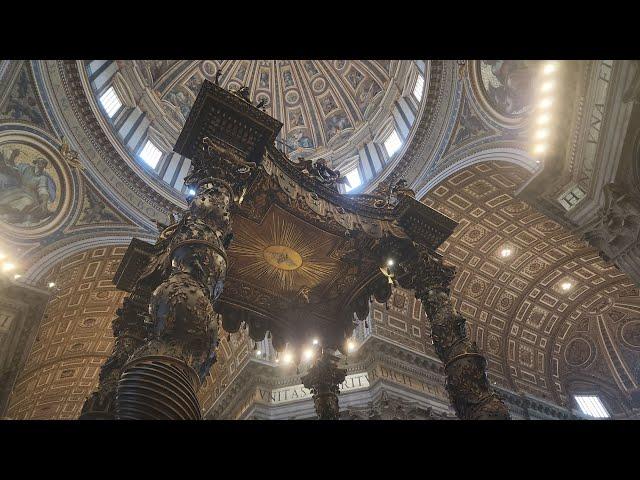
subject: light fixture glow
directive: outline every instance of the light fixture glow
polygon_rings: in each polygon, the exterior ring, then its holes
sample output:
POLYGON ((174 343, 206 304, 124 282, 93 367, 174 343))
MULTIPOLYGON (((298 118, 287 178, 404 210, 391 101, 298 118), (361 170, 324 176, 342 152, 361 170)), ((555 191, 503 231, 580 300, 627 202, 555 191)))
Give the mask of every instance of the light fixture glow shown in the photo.
POLYGON ((542 139, 546 138, 549 134, 549 130, 547 129, 541 129, 536 132, 536 138, 538 139, 542 139))
POLYGON ((502 249, 500 253, 503 258, 509 257, 512 253, 512 251, 510 248, 506 247, 502 249))
POLYGON ((10 262, 5 262, 2 267, 3 271, 7 272, 14 269, 16 265, 10 262))
POLYGON ((552 89, 554 85, 553 82, 548 81, 544 83, 543 83, 541 87, 541 91, 543 92, 547 92, 551 90, 552 89))
POLYGON ((261 350, 257 350, 256 352, 256 356, 260 356, 262 354, 261 350))
POLYGON ((49 282, 48 284, 48 288, 54 288, 56 286, 55 282, 49 282))
POLYGON ((550 98, 545 98, 540 101, 539 106, 540 108, 545 109, 549 108, 552 104, 552 99, 550 98))
POLYGON ((394 263, 393 259, 389 259, 387 262, 388 267, 389 266, 393 266, 394 264, 394 263))
POLYGON ((348 351, 350 352, 354 350, 355 348, 355 343, 353 341, 349 341, 347 345, 348 351))
POLYGON ((534 147, 534 153, 539 154, 544 153, 546 150, 546 145, 542 144, 539 144, 534 147))
POLYGON ((538 117, 537 122, 539 125, 543 125, 548 123, 550 120, 550 116, 548 113, 544 113, 538 117))
POLYGON ((543 68, 543 74, 548 75, 554 72, 556 69, 557 68, 555 63, 547 63, 543 68))
POLYGON ((283 358, 284 363, 287 364, 291 363, 292 359, 292 355, 290 353, 286 353, 283 358))
POLYGON ((195 196, 196 192, 194 189, 189 189, 188 192, 188 194, 193 196, 194 194, 195 196))
POLYGON ((561 285, 562 290, 567 291, 571 289, 573 285, 572 284, 571 282, 565 281, 567 282, 563 282, 561 285))
POLYGON ((6 255, 2 252, 0 252, 0 260, 4 260, 2 259, 6 258, 6 255))
POLYGON ((17 280, 18 279, 22 277, 23 276, 19 274, 15 274, 13 278, 17 280))
POLYGON ((313 345, 318 345, 319 341, 317 338, 314 338, 312 342, 313 345))
POLYGON ((310 360, 313 358, 314 354, 313 350, 309 349, 306 349, 308 350, 305 350, 304 355, 305 360, 310 360))

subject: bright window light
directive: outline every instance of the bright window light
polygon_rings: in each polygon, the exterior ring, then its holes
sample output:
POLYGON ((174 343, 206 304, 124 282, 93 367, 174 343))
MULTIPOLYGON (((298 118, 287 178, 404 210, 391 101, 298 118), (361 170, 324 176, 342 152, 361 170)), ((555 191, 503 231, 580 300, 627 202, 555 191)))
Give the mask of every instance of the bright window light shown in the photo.
POLYGON ((422 75, 418 75, 416 81, 413 91, 413 94, 417 101, 420 102, 422 98, 423 94, 424 86, 424 78, 422 75))
POLYGON ((394 130, 384 142, 385 148, 389 157, 391 157, 399 150, 402 145, 402 142, 396 130, 394 130))
POLYGON ((155 169, 162 155, 162 153, 152 142, 148 140, 139 155, 141 159, 145 161, 148 165, 155 169))
POLYGON ((576 395, 575 398, 582 413, 588 416, 601 419, 604 418, 610 418, 610 415, 600 400, 598 396, 592 395, 576 395))
POLYGON ((357 187, 361 185, 362 182, 359 174, 357 168, 346 174, 346 177, 349 182, 349 185, 345 185, 345 191, 348 192, 357 187))
POLYGON ((122 106, 122 104, 113 87, 111 86, 100 96, 100 101, 108 116, 112 118, 122 106))

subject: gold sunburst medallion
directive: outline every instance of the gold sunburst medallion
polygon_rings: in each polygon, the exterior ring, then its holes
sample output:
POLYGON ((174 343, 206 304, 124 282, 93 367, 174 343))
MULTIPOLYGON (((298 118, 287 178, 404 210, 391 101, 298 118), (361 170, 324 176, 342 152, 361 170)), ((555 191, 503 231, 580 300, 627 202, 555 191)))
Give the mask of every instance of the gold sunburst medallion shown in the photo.
POLYGON ((267 263, 279 269, 287 271, 295 270, 301 267, 303 262, 301 255, 293 249, 283 245, 272 245, 263 250, 263 255, 267 263))
POLYGON ((261 228, 256 228, 253 223, 240 218, 235 221, 234 230, 234 238, 228 251, 233 263, 232 274, 238 277, 251 277, 271 288, 275 287, 288 292, 296 292, 304 286, 311 288, 329 280, 336 272, 339 263, 328 257, 336 238, 298 220, 274 205, 266 216, 261 228))

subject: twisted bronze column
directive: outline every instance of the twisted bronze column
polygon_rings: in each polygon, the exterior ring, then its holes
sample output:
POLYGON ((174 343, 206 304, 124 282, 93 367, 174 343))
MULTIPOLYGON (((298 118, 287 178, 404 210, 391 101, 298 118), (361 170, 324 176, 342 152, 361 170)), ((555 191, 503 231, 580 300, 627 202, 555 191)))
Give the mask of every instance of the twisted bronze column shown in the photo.
POLYGON ((346 374, 346 370, 337 367, 337 357, 326 351, 323 351, 319 358, 309 370, 309 372, 301 378, 304 387, 310 389, 318 419, 323 420, 338 420, 339 416, 339 405, 338 401, 339 389, 339 385, 345 380, 346 374))
POLYGON ((499 396, 491 386, 486 375, 486 360, 479 350, 475 342, 470 342, 466 335, 465 318, 456 312, 449 297, 449 286, 455 274, 455 269, 443 265, 441 257, 430 253, 418 246, 419 259, 404 266, 407 276, 402 283, 415 291, 416 298, 420 299, 430 322, 435 351, 444 364, 446 379, 446 388, 459 418, 473 420, 498 419, 510 419, 509 411, 499 396))
POLYGON ((188 199, 188 207, 180 220, 164 228, 155 246, 148 265, 137 280, 129 297, 114 324, 116 343, 113 354, 102 368, 99 389, 85 403, 82 418, 151 419, 201 419, 200 407, 196 394, 215 359, 218 332, 217 317, 212 304, 221 295, 228 264, 226 250, 232 238, 229 209, 232 203, 238 201, 245 184, 256 165, 245 161, 236 153, 223 149, 206 138, 202 141, 202 153, 193 160, 193 171, 185 180, 185 184, 195 189, 195 194, 188 199))

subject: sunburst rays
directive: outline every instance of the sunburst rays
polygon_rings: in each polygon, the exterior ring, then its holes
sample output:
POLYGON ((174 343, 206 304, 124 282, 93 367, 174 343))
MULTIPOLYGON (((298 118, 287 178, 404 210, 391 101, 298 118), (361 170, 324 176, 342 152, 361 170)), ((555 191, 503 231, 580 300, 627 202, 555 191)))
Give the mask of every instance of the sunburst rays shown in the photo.
MULTIPOLYGON (((338 265, 328 260, 327 254, 333 239, 325 236, 318 236, 314 228, 310 226, 303 227, 294 221, 289 221, 278 215, 272 215, 271 221, 265 222, 269 227, 258 230, 240 229, 235 230, 235 237, 229 250, 230 256, 237 258, 237 274, 242 277, 246 276, 253 277, 269 285, 275 285, 286 291, 295 291, 303 286, 312 288, 331 276, 338 265), (275 265, 273 260, 269 261, 265 255, 265 249, 276 246, 286 247, 283 261, 287 262, 287 267, 279 268, 275 265), (286 258, 286 249, 292 249, 302 260, 301 265, 296 268, 292 268, 292 259, 286 258)), ((291 253, 296 266, 300 263, 295 255, 291 253)))

